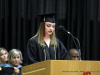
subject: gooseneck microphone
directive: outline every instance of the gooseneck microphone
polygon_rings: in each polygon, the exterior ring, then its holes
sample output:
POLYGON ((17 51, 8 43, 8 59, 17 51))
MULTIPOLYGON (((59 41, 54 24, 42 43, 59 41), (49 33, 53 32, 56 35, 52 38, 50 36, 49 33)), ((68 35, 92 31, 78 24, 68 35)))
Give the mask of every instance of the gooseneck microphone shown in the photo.
POLYGON ((79 58, 81 61, 81 53, 80 44, 79 40, 75 37, 68 31, 63 27, 65 26, 60 25, 58 28, 58 30, 64 32, 64 33, 69 35, 73 37, 72 38, 76 46, 79 51, 79 58), (78 46, 75 41, 75 40, 77 40, 78 46))
POLYGON ((64 26, 61 26, 61 24, 58 28, 58 30, 64 32, 64 33, 69 35, 73 37, 72 38, 75 44, 77 49, 78 49, 78 47, 74 39, 74 37, 69 31, 65 30, 64 26))
POLYGON ((64 26, 59 25, 61 26, 58 27, 58 30, 63 31, 65 33, 69 34, 70 36, 71 33, 69 31, 65 30, 64 26))

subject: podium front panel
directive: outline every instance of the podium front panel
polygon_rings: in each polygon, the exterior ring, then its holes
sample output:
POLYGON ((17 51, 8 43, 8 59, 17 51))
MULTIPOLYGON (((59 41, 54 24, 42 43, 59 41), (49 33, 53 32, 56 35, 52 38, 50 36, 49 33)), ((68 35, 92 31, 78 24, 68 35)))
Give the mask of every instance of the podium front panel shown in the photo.
POLYGON ((82 61, 68 60, 46 60, 48 61, 44 61, 33 64, 26 66, 22 67, 22 74, 20 75, 100 75, 100 61, 82 61))

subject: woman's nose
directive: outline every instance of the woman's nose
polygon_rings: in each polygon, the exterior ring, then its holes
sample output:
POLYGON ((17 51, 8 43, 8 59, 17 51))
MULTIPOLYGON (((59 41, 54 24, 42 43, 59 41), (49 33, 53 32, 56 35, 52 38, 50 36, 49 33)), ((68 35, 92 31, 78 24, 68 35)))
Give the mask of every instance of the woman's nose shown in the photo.
POLYGON ((53 27, 50 27, 50 29, 53 29, 53 27))

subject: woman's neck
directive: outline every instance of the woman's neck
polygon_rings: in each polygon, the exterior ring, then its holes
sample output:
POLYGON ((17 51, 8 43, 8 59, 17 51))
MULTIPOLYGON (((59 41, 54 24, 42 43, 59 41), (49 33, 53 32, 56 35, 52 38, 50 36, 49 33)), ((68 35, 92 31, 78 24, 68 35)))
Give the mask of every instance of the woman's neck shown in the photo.
POLYGON ((46 43, 49 48, 50 42, 50 36, 46 36, 45 35, 44 40, 46 43))
POLYGON ((12 66, 17 67, 19 66, 17 65, 15 65, 11 64, 12 66))
POLYGON ((44 39, 50 39, 50 35, 45 35, 44 39))

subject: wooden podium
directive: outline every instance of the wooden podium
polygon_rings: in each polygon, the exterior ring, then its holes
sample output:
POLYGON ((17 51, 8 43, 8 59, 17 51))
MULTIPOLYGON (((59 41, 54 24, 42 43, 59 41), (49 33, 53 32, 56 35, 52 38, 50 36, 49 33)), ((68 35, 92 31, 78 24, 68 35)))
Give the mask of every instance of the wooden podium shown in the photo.
POLYGON ((82 61, 68 60, 46 60, 48 61, 44 61, 29 65, 25 66, 23 66, 21 71, 21 75, 100 75, 100 61, 82 61))

